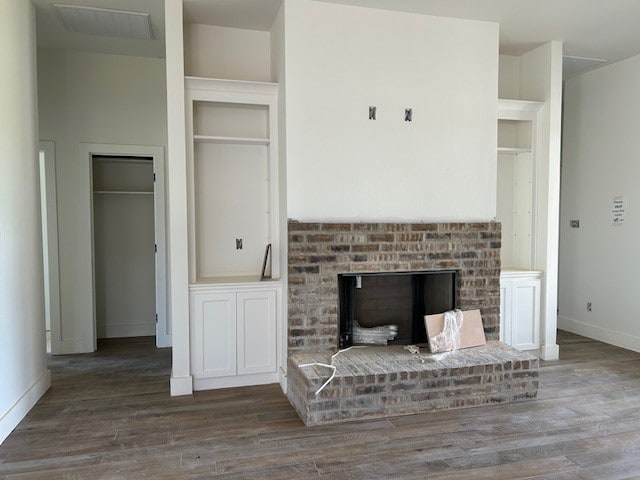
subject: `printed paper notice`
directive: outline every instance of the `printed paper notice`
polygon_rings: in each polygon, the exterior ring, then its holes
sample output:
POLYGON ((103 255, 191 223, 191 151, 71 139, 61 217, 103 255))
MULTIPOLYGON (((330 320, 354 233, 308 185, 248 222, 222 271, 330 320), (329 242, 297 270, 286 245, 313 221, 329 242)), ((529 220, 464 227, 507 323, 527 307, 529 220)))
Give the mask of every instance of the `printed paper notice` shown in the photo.
POLYGON ((624 224, 626 220, 626 201, 623 196, 616 196, 612 198, 612 202, 611 206, 612 208, 611 212, 612 216, 612 225, 616 226, 624 224))

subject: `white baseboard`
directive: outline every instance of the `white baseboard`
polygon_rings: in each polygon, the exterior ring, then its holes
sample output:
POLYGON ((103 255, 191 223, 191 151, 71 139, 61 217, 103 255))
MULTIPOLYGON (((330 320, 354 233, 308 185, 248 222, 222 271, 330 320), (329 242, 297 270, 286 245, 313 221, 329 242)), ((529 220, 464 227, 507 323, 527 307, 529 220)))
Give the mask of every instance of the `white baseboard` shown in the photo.
POLYGON ((191 395, 193 392, 193 376, 177 377, 173 377, 173 375, 170 379, 170 395, 172 396, 191 395))
POLYGON ((119 338, 145 336, 156 336, 156 324, 152 321, 151 323, 131 324, 125 324, 103 325, 98 326, 98 338, 119 338))
POLYGON ((208 390, 213 389, 237 387, 270 384, 278 383, 279 380, 277 374, 275 373, 241 375, 224 377, 208 378, 195 378, 193 386, 194 390, 208 390))
POLYGON ((4 441, 48 389, 51 385, 51 374, 49 370, 45 370, 42 374, 21 396, 0 418, 0 444, 4 441))
POLYGON ((156 346, 159 348, 164 348, 171 347, 172 345, 172 336, 170 335, 158 336, 156 333, 156 346))
POLYGON ((540 359, 547 361, 554 360, 559 360, 559 345, 555 344, 550 345, 543 345, 540 347, 539 354, 540 359))
POLYGON ((279 382, 282 390, 285 395, 287 394, 287 384, 288 386, 287 379, 287 374, 286 370, 281 367, 279 370, 279 382))
POLYGON ((64 339, 66 340, 55 342, 53 339, 51 345, 53 355, 64 355, 68 354, 89 353, 84 348, 84 343, 82 339, 71 338, 73 339, 64 339))
POLYGON ((558 316, 558 327, 563 330, 616 346, 637 352, 640 352, 640 336, 620 332, 583 322, 563 316, 558 316))

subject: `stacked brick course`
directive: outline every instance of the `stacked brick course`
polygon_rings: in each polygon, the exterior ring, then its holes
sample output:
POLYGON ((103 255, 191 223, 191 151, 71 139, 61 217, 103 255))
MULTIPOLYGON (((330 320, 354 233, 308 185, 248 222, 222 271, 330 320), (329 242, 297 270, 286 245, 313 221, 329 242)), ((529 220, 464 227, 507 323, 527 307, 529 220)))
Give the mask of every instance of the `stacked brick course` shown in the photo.
POLYGON ((500 224, 496 222, 472 223, 308 223, 289 221, 288 294, 289 352, 337 350, 338 340, 338 274, 358 272, 389 272, 457 270, 457 296, 459 309, 481 309, 485 333, 488 339, 499 339, 500 224))
POLYGON ((295 353, 289 360, 288 376, 290 401, 306 425, 313 425, 387 416, 410 414, 532 399, 536 397, 538 385, 538 360, 497 341, 490 341, 485 346, 459 350, 448 355, 425 355, 424 364, 399 346, 354 348, 337 356, 333 362, 337 369, 335 376, 328 386, 316 396, 315 391, 330 377, 331 369, 318 366, 299 366, 311 363, 331 363, 330 353, 295 353))

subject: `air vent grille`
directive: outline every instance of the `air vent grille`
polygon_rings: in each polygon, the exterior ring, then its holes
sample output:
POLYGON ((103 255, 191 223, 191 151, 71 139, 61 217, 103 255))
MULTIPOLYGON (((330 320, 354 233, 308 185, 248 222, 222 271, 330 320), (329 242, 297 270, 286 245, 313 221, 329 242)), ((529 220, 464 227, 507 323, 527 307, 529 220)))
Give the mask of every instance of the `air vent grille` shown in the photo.
POLYGON ((105 9, 82 6, 54 4, 60 14, 67 30, 74 32, 92 35, 119 37, 139 39, 153 39, 153 34, 149 14, 125 11, 105 9))

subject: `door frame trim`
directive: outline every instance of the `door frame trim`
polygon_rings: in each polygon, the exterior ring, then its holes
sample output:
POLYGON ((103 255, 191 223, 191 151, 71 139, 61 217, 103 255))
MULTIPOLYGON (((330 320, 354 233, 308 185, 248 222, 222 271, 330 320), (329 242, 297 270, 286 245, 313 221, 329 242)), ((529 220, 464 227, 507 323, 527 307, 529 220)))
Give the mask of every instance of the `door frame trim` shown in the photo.
POLYGON ((51 337, 51 354, 58 354, 65 353, 61 333, 61 302, 60 289, 58 219, 56 173, 55 141, 39 141, 39 156, 41 152, 45 155, 41 163, 39 158, 40 172, 41 204, 43 220, 43 251, 46 255, 44 259, 44 272, 46 283, 45 302, 46 314, 49 318, 51 337))
POLYGON ((95 273, 93 211, 93 185, 92 162, 93 156, 127 156, 152 157, 156 181, 154 185, 154 221, 155 239, 158 250, 155 263, 156 287, 156 309, 158 316, 156 331, 156 344, 160 347, 171 346, 170 326, 167 317, 166 260, 165 191, 164 176, 165 155, 163 146, 79 143, 79 151, 78 218, 80 235, 77 254, 80 259, 79 286, 83 290, 80 297, 86 299, 79 307, 82 311, 79 318, 91 319, 82 323, 82 344, 83 352, 94 352, 97 348, 96 309, 95 300, 95 273))

